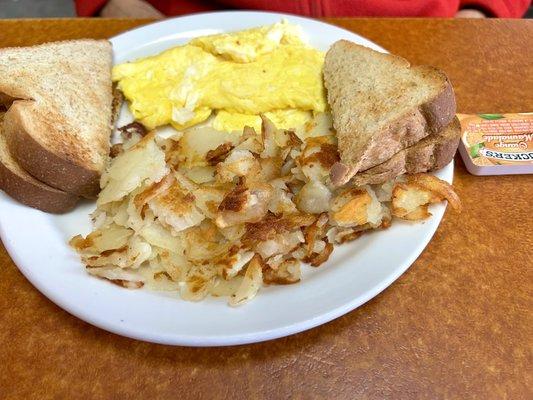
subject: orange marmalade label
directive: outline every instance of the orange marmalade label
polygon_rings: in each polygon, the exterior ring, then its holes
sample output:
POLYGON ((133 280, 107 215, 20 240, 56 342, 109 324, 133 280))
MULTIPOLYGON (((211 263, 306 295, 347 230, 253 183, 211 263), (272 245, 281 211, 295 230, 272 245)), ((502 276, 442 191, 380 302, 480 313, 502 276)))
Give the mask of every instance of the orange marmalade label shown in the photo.
POLYGON ((533 164, 533 113, 517 113, 515 114, 479 114, 475 115, 457 114, 462 126, 462 141, 473 163, 480 166, 533 164))

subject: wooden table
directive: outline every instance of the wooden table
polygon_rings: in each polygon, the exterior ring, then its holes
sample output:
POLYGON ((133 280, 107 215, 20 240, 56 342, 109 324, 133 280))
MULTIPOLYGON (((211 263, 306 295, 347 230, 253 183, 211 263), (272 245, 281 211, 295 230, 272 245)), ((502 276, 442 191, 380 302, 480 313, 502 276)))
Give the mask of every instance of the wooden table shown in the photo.
MULTIPOLYGON (((266 343, 228 348, 185 348, 156 345, 120 337, 91 326, 64 312, 33 288, 19 272, 0 244, 0 399, 57 398, 100 399, 138 398, 151 399, 279 399, 286 398, 387 399, 518 399, 533 398, 533 364, 532 273, 533 231, 530 216, 533 194, 533 176, 477 177, 468 174, 461 160, 456 158, 455 186, 465 205, 461 215, 448 212, 430 244, 409 270, 385 292, 355 311, 314 330, 266 343)), ((364 19, 337 19, 329 21, 358 33, 415 63, 431 63, 446 71, 455 86, 460 112, 502 112, 533 111, 533 23, 529 21, 492 20, 364 19)), ((0 21, 0 47, 35 44, 46 41, 87 37, 106 38, 148 21, 79 19, 75 20, 44 20, 0 21)))

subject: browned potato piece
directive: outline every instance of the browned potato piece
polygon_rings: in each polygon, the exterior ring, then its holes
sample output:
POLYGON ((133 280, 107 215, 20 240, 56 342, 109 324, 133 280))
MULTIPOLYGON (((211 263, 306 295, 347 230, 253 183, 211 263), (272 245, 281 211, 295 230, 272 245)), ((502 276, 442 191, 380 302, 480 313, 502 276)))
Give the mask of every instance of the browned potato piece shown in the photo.
POLYGON ((415 220, 415 216, 421 217, 420 216, 424 215, 424 217, 419 219, 426 218, 430 216, 429 212, 425 213, 421 213, 417 210, 422 206, 440 201, 441 201, 441 198, 436 196, 431 192, 422 188, 415 184, 399 183, 393 188, 392 197, 392 215, 404 219, 415 220), (406 217, 408 214, 412 214, 410 218, 406 217))
POLYGON ((451 207, 456 211, 461 211, 462 207, 461 202, 452 185, 447 182, 440 179, 432 175, 426 174, 416 174, 412 175, 407 175, 407 182, 411 183, 415 183, 423 188, 431 191, 436 195, 440 196, 444 199, 448 200, 451 207))
POLYGON ((277 145, 275 138, 275 133, 277 130, 274 124, 267 118, 263 115, 261 115, 262 125, 261 133, 263 145, 263 150, 260 154, 261 158, 270 158, 279 156, 280 149, 277 145))
POLYGON ((206 160, 209 166, 215 166, 219 163, 224 161, 226 159, 230 152, 234 147, 231 142, 225 142, 214 149, 208 151, 206 155, 206 160))
POLYGON ((436 177, 426 174, 416 174, 407 176, 406 183, 399 183, 394 186, 392 194, 392 214, 397 217, 408 220, 420 220, 428 218, 431 214, 428 210, 428 204, 436 203, 444 200, 448 200, 452 208, 457 211, 461 211, 461 203, 452 186, 436 177))
POLYGON ((371 197, 367 191, 355 188, 343 192, 334 198, 332 202, 330 216, 331 220, 339 226, 355 226, 362 225, 368 222, 367 218, 368 214, 367 210, 372 201, 371 197))
POLYGON ((329 257, 333 251, 333 244, 330 243, 326 241, 326 244, 323 250, 319 253, 314 253, 307 257, 305 257, 303 261, 306 262, 310 263, 313 267, 318 267, 329 259, 329 257))
POLYGON ((417 221, 425 219, 431 216, 431 212, 430 214, 428 210, 428 206, 427 204, 418 207, 414 210, 404 215, 402 218, 408 220, 417 221))
POLYGON ((263 282, 266 284, 276 284, 280 285, 285 284, 292 284, 296 283, 300 281, 300 262, 295 259, 290 259, 283 261, 276 270, 270 267, 263 268, 263 282))

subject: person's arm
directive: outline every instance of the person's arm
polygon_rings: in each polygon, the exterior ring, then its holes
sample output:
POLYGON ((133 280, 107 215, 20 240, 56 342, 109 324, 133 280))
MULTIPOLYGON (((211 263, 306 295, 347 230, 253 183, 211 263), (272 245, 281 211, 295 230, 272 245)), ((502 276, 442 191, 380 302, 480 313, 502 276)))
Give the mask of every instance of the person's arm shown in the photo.
POLYGON ((484 18, 488 16, 483 12, 477 9, 474 9, 466 8, 464 9, 460 9, 455 15, 456 18, 484 18))
POLYGON ((164 18, 164 14, 163 14, 148 2, 143 0, 109 0, 101 10, 100 15, 103 17, 112 18, 116 17, 133 18, 164 18))
MULTIPOLYGON (((531 3, 531 0, 460 0, 460 10, 458 14, 464 11, 487 14, 490 16, 501 18, 521 18, 525 13, 531 3)), ((476 16, 466 16, 467 17, 472 17, 476 18, 476 16)), ((466 15, 456 15, 459 16, 464 16, 466 15)))
POLYGON ((113 17, 152 18, 162 18, 165 16, 155 8, 148 2, 144 0, 75 0, 77 15, 83 17, 98 15, 99 14, 104 17, 113 17))

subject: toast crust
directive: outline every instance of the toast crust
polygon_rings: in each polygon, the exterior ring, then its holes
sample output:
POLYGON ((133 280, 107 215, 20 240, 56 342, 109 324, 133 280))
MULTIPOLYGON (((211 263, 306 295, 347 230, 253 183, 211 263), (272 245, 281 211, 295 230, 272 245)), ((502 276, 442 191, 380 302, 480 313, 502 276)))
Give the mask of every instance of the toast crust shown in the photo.
POLYGON ((403 174, 412 174, 437 170, 442 168, 450 162, 456 152, 461 136, 461 127, 458 119, 455 117, 448 127, 445 127, 443 132, 436 137, 434 135, 430 136, 416 144, 399 152, 388 160, 383 163, 365 171, 357 173, 350 181, 356 185, 375 184, 380 184, 403 174))
MULTIPOLYGON (((0 189, 16 200, 24 204, 41 210, 46 212, 57 213, 63 213, 72 209, 78 201, 78 197, 74 195, 53 188, 37 180, 23 170, 9 152, 5 136, 0 127, 0 189)), ((3 122, 4 114, 0 112, 0 126, 3 122)))
POLYGON ((438 132, 445 128, 454 119, 456 112, 456 103, 454 90, 447 76, 439 70, 430 66, 423 67, 432 70, 443 75, 446 85, 443 90, 430 102, 422 104, 419 111, 423 114, 429 129, 432 133, 438 132))
POLYGON ((100 172, 76 164, 63 157, 54 153, 42 145, 30 134, 24 118, 24 105, 29 101, 15 101, 5 114, 3 128, 10 151, 23 169, 38 180, 63 191, 89 198, 95 198, 100 190, 99 184, 100 172))
POLYGON ((52 188, 31 179, 26 179, 16 174, 0 161, 0 187, 4 192, 17 201, 28 206, 50 213, 64 213, 73 209, 78 200, 77 196, 52 188))

